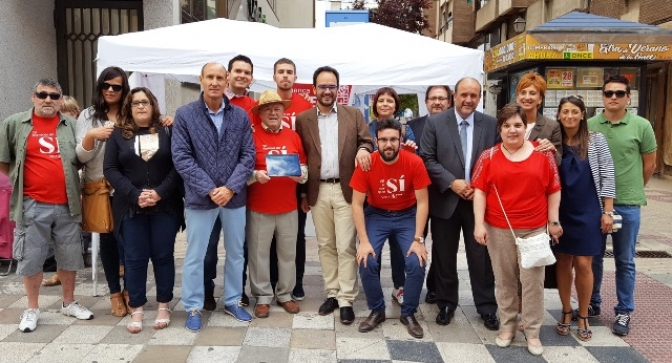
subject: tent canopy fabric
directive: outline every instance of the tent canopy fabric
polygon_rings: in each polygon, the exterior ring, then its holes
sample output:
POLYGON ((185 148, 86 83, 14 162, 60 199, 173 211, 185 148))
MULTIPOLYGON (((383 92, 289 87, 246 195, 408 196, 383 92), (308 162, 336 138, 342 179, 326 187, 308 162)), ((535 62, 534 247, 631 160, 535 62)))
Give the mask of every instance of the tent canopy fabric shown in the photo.
POLYGON ((254 65, 254 82, 273 88, 273 65, 281 56, 291 59, 297 66, 298 83, 312 84, 313 71, 321 66, 330 65, 340 72, 340 83, 345 85, 377 87, 390 85, 412 90, 423 90, 423 85, 442 84, 453 86, 462 77, 473 77, 480 82, 483 78, 483 52, 443 42, 438 40, 372 23, 364 23, 328 28, 278 28, 262 23, 236 21, 225 19, 216 19, 185 24, 114 36, 103 36, 98 41, 97 73, 109 66, 118 66, 127 71, 169 75, 178 80, 195 80, 206 62, 219 62, 226 66, 231 58, 239 54, 250 57, 254 65))

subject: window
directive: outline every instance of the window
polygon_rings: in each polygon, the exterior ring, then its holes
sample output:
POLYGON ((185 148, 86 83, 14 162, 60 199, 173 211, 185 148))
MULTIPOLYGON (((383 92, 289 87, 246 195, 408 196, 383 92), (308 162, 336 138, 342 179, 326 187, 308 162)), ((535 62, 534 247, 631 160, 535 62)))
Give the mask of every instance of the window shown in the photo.
POLYGON ((180 0, 181 6, 181 23, 187 23, 212 19, 217 18, 217 0, 180 0))

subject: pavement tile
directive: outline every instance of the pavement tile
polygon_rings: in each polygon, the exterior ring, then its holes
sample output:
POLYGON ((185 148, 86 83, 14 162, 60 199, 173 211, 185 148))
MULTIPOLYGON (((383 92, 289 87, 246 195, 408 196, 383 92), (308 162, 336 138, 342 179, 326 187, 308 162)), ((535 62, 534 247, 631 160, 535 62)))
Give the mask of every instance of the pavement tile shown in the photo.
POLYGON ((556 333, 555 325, 550 326, 548 325, 543 325, 540 330, 540 338, 542 345, 547 346, 580 346, 579 342, 570 335, 576 331, 573 329, 569 336, 562 336, 556 333))
POLYGON ((289 358, 290 349, 286 347, 281 348, 277 347, 263 347, 249 346, 245 345, 241 349, 236 362, 241 363, 259 362, 270 363, 286 363, 289 358))
POLYGON ((336 334, 336 338, 353 338, 360 339, 358 338, 369 339, 384 339, 382 327, 379 327, 372 331, 366 333, 362 333, 358 331, 359 324, 366 318, 356 318, 354 322, 350 325, 345 325, 340 323, 340 321, 335 323, 334 328, 336 334))
POLYGON ((31 359, 27 363, 69 363, 82 361, 87 354, 94 349, 95 345, 91 344, 73 344, 52 343, 48 344, 31 359))
POLYGON ((241 347, 235 346, 196 346, 191 351, 187 359, 187 363, 219 362, 235 362, 239 355, 241 347))
POLYGON ((132 362, 144 347, 141 345, 113 344, 98 344, 80 361, 83 362, 110 363, 115 363, 132 362))
POLYGON ((601 363, 620 363, 624 362, 633 363, 648 363, 649 361, 632 347, 584 347, 601 363))
POLYGON ((431 333, 428 329, 427 323, 419 319, 418 322, 423 329, 424 333, 424 337, 420 339, 412 337, 408 332, 406 326, 401 323, 399 319, 387 319, 382 325, 383 334, 386 339, 397 340, 407 340, 415 342, 432 342, 434 341, 433 337, 431 333))
POLYGON ((481 363, 493 363, 495 362, 485 346, 480 343, 475 344, 463 343, 459 343, 437 342, 436 345, 444 362, 458 362, 481 363))
POLYGON ((24 363, 31 359, 36 354, 47 344, 45 343, 12 342, 0 342, 0 352, 11 352, 11 354, 2 354, 2 363, 24 363))
POLYGON ((0 313, 0 324, 19 324, 21 315, 25 309, 20 308, 4 308, 0 313))
MULTIPOLYGON (((41 311, 38 323, 39 325, 43 325, 47 324, 52 325, 70 325, 79 319, 70 316, 66 316, 61 313, 60 309, 50 309, 48 310, 41 310, 41 311)), ((93 320, 87 320, 90 324, 93 320)))
POLYGON ((293 329, 290 344, 292 350, 297 349, 319 349, 336 350, 335 335, 336 337, 335 331, 307 329, 293 329))
POLYGON ((333 330, 335 322, 335 316, 331 314, 326 316, 321 316, 316 313, 303 313, 303 312, 293 316, 292 329, 316 329, 333 330))
POLYGON ((168 346, 148 345, 143 348, 133 361, 133 363, 155 363, 159 362, 164 363, 182 363, 186 362, 192 349, 192 346, 168 346))
POLYGON ((249 325, 250 327, 267 328, 292 328, 293 322, 295 315, 286 313, 282 307, 279 311, 271 311, 269 317, 270 318, 255 318, 251 321, 249 325))
POLYGON ((18 279, 18 281, 12 281, 4 282, 0 286, 0 296, 17 295, 21 297, 26 295, 24 284, 21 282, 21 278, 17 275, 9 275, 12 276, 16 276, 18 279))
POLYGON ((394 360, 412 361, 416 362, 431 363, 444 363, 436 344, 429 342, 409 341, 387 340, 387 346, 390 353, 390 358, 394 360))
POLYGON ((77 343, 94 344, 98 343, 115 327, 111 326, 69 326, 52 342, 57 343, 69 343, 73 344, 77 343))
POLYGON ((335 363, 337 362, 335 350, 321 349, 304 349, 294 348, 290 350, 290 354, 288 362, 291 363, 319 362, 322 363, 335 363))
POLYGON ((136 334, 132 334, 128 332, 125 325, 124 326, 118 325, 113 328, 99 343, 106 344, 123 344, 127 345, 142 344, 147 344, 155 333, 154 329, 150 327, 144 327, 142 331, 136 334))
MULTIPOLYGON (((39 298, 39 305, 41 310, 47 310, 49 306, 61 300, 60 296, 40 295, 39 298)), ((6 307, 10 308, 28 309, 28 300, 25 294, 21 298, 17 300, 13 303, 6 307)))
POLYGON ((90 320, 81 320, 75 319, 70 325, 89 325, 93 324, 103 326, 113 326, 118 325, 122 318, 111 315, 108 305, 108 308, 104 310, 91 310, 94 315, 94 319, 90 320))
POLYGON ((381 360, 389 360, 390 356, 385 339, 344 338, 337 335, 336 342, 337 355, 339 362, 343 359, 358 359, 381 360))
POLYGON ((207 319, 206 312, 203 312, 202 321, 204 325, 215 327, 234 327, 238 328, 243 327, 247 328, 251 324, 248 322, 241 322, 235 319, 231 316, 224 313, 222 309, 217 311, 214 311, 207 319))
POLYGON ((259 328, 249 327, 243 344, 247 346, 266 347, 289 347, 291 336, 291 329, 273 328, 259 328))
POLYGON ((542 356, 548 363, 563 363, 567 362, 578 363, 597 363, 600 362, 583 347, 570 347, 566 346, 562 347, 558 346, 545 346, 544 352, 542 356))
POLYGON ((14 332, 17 331, 19 324, 0 324, 0 341, 1 341, 14 332))
POLYGON ((505 348, 501 348, 495 345, 487 344, 485 346, 496 363, 509 363, 513 362, 520 363, 539 363, 546 361, 541 357, 534 356, 529 353, 526 346, 512 346, 505 348))
POLYGON ((572 329, 570 335, 574 337, 580 345, 587 347, 599 347, 603 346, 616 347, 627 347, 631 346, 620 337, 613 334, 610 327, 602 326, 591 326, 590 328, 593 333, 591 340, 586 342, 576 339, 576 329, 572 329))
POLYGON ((426 322, 427 327, 425 331, 430 333, 435 342, 446 342, 472 344, 483 344, 481 339, 472 325, 463 313, 461 313, 461 309, 457 308, 455 316, 447 326, 442 326, 435 323, 435 319, 438 312, 429 316, 431 319, 426 322))
POLYGON ((64 331, 68 327, 64 325, 40 325, 38 322, 38 326, 35 331, 28 333, 21 332, 18 329, 6 337, 2 342, 15 342, 38 343, 50 343, 64 331))
POLYGON ((166 329, 156 330, 153 327, 153 320, 149 323, 152 324, 144 329, 156 331, 147 344, 152 345, 169 345, 173 346, 180 345, 193 345, 196 339, 197 335, 187 331, 183 325, 170 326, 166 329))
POLYGON ((234 328, 214 327, 206 326, 202 331, 198 333, 195 342, 194 340, 194 345, 199 346, 242 346, 247 332, 247 328, 234 328))
POLYGON ((12 304, 21 299, 22 295, 0 295, 0 308, 4 308, 8 307, 12 304))
POLYGON ((338 362, 341 363, 393 363, 393 361, 391 360, 379 360, 359 359, 339 359, 338 362))

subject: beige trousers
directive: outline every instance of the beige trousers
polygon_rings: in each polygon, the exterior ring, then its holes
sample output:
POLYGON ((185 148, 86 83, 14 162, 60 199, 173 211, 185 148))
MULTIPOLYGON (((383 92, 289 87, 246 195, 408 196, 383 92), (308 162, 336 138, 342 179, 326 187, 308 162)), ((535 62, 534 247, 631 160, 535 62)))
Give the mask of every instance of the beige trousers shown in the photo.
POLYGON ((257 304, 270 304, 276 294, 278 302, 284 302, 292 300, 292 292, 296 283, 296 269, 295 265, 296 247, 296 239, 298 228, 298 215, 296 210, 288 213, 278 214, 257 213, 247 208, 246 239, 247 237, 251 293, 257 300, 257 304), (270 279, 270 247, 273 236, 276 236, 276 248, 278 263, 278 280, 275 292, 273 291, 270 279))
MULTIPOLYGON (((522 306, 521 323, 524 327, 525 334, 528 339, 534 339, 538 338, 544 315, 544 283, 545 267, 539 267, 524 269, 520 266, 520 254, 510 229, 502 229, 490 226, 486 222, 486 228, 488 235, 487 247, 492 263, 495 280, 496 297, 501 320, 500 332, 515 332, 518 326, 517 317, 519 306, 518 288, 520 280, 522 287, 522 306)), ((533 229, 513 229, 517 237, 530 237, 546 231, 546 226, 533 229)))
POLYGON ((356 230, 353 222, 351 205, 344 200, 340 184, 321 182, 319 188, 319 194, 315 205, 311 206, 312 216, 314 222, 318 243, 318 255, 320 260, 327 296, 337 298, 340 307, 347 307, 352 305, 358 293, 358 267, 356 261, 356 246, 355 242, 356 230))

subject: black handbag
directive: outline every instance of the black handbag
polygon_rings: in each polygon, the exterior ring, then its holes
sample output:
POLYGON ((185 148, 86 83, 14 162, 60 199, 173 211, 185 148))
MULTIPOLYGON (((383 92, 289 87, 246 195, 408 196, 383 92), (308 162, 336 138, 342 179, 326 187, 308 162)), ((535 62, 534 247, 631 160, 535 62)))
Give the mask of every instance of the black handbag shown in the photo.
POLYGON ((544 288, 547 289, 556 289, 558 288, 557 279, 556 267, 557 263, 553 263, 555 264, 545 266, 545 271, 544 288))

